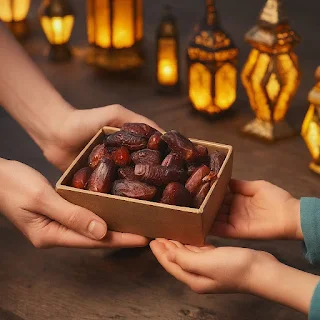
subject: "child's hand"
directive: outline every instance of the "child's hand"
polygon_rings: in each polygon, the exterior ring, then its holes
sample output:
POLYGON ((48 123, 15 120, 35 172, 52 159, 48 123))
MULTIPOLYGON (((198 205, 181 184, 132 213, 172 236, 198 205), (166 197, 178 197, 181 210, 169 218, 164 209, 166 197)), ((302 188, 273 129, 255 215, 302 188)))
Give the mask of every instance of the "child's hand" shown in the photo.
POLYGON ((212 234, 218 236, 236 238, 267 239, 303 239, 300 221, 300 202, 283 189, 264 181, 244 181, 232 180, 230 184, 231 193, 227 196, 212 228, 212 234))
POLYGON ((278 261, 270 254, 249 249, 226 247, 216 248, 212 246, 204 247, 200 248, 191 246, 185 246, 177 242, 163 239, 158 239, 151 242, 150 246, 154 254, 162 266, 173 276, 186 284, 193 290, 198 293, 224 293, 247 292, 251 291, 251 279, 256 265, 272 261, 278 261))

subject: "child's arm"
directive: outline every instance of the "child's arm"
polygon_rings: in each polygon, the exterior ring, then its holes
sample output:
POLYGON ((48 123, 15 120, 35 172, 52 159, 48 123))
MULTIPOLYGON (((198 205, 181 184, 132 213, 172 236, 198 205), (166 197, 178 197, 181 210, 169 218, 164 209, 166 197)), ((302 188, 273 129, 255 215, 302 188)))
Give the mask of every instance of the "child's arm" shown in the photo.
POLYGON ((221 248, 208 247, 200 248, 189 246, 184 246, 179 243, 162 239, 158 239, 151 243, 152 250, 158 260, 166 270, 179 280, 185 283, 195 291, 199 293, 232 293, 239 292, 253 294, 279 303, 293 308, 306 314, 310 313, 310 319, 320 319, 320 288, 316 288, 319 282, 320 277, 300 271, 282 264, 271 255, 267 253, 248 249, 227 247, 221 248))

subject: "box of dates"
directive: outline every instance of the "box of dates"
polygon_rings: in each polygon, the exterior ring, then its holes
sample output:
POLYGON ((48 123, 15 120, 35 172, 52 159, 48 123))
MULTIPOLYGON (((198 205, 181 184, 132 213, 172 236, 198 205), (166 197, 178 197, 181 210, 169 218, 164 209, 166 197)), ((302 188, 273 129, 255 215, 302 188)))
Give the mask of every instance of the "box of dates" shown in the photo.
POLYGON ((77 205, 87 208, 101 217, 107 222, 109 230, 138 234, 151 238, 156 238, 160 237, 179 241, 185 244, 198 245, 203 245, 221 205, 232 173, 233 154, 232 146, 187 138, 175 130, 161 133, 145 124, 137 123, 125 123, 121 129, 110 127, 104 127, 96 134, 61 177, 56 185, 57 192, 65 199, 77 205))

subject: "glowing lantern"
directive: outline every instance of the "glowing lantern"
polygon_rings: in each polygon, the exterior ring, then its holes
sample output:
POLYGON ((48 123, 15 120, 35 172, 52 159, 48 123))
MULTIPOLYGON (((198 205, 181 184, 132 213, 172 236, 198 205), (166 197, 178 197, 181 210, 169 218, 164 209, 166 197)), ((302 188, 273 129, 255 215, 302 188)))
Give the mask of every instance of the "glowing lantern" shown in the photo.
POLYGON ((298 60, 296 55, 292 51, 297 42, 299 42, 299 38, 289 25, 288 20, 284 13, 281 0, 268 0, 261 12, 258 24, 251 29, 245 36, 246 41, 250 43, 254 48, 251 52, 242 72, 242 81, 248 95, 251 106, 256 115, 256 119, 246 125, 243 130, 244 132, 266 140, 271 141, 291 136, 294 132, 286 122, 285 117, 291 101, 295 94, 299 84, 299 77, 298 60))
POLYGON ((231 39, 221 28, 219 24, 217 15, 213 0, 206 0, 206 15, 201 24, 195 27, 195 33, 188 47, 188 85, 189 99, 196 110, 208 114, 216 114, 229 109, 236 99, 237 79, 237 75, 236 62, 238 54, 238 50, 231 39))
POLYGON ((26 20, 26 18, 30 8, 30 4, 31 0, 0 0, 0 20, 4 21, 8 25, 10 29, 17 38, 23 38, 28 32, 28 26, 26 20))
POLYGON ((157 57, 156 61, 157 71, 156 73, 157 77, 157 84, 159 92, 173 92, 179 90, 179 54, 178 45, 179 47, 178 32, 175 17, 172 15, 170 6, 166 6, 166 13, 163 17, 157 32, 157 57))
POLYGON ((88 63, 102 67, 110 71, 121 71, 140 67, 143 63, 143 58, 141 46, 143 35, 143 0, 87 0, 87 21, 88 41, 92 46, 87 58, 88 63))
POLYGON ((309 150, 311 154, 313 161, 309 164, 310 169, 319 174, 320 174, 320 67, 318 67, 316 71, 316 79, 317 83, 314 88, 310 91, 309 96, 310 107, 306 115, 302 126, 302 130, 301 134, 304 139, 309 150))
POLYGON ((39 12, 41 25, 46 36, 51 46, 49 54, 49 58, 54 61, 62 61, 71 58, 71 52, 68 44, 72 31, 74 23, 74 15, 72 9, 67 0, 45 0, 42 4, 39 12))

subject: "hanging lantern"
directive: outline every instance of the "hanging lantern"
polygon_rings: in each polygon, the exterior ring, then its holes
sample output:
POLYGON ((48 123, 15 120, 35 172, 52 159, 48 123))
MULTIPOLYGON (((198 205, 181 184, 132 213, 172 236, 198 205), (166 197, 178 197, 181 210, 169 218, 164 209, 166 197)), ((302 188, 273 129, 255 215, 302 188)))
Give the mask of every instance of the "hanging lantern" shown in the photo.
POLYGON ((303 123, 302 128, 301 134, 304 139, 314 161, 310 163, 309 168, 320 175, 320 67, 318 67, 316 71, 315 77, 317 82, 314 88, 310 91, 309 96, 310 107, 306 115, 303 123))
POLYGON ((30 4, 31 0, 0 0, 0 20, 4 21, 8 26, 12 32, 18 39, 22 39, 27 35, 28 31, 28 26, 26 18, 30 8, 30 4))
POLYGON ((157 32, 157 41, 156 76, 158 91, 161 92, 175 92, 179 90, 179 43, 177 26, 175 17, 172 15, 170 6, 166 6, 165 10, 165 14, 162 19, 157 32))
POLYGON ((245 40, 253 46, 252 50, 242 72, 242 81, 248 95, 251 106, 256 115, 255 119, 244 127, 244 132, 269 141, 273 141, 290 136, 295 133, 286 122, 285 117, 291 101, 295 94, 299 84, 299 77, 298 60, 296 55, 292 51, 299 40, 298 35, 292 30, 284 13, 281 0, 267 0, 266 4, 261 12, 258 23, 245 35, 245 40))
POLYGON ((143 64, 143 58, 141 46, 143 35, 143 0, 87 0, 87 20, 88 42, 92 46, 87 58, 87 62, 98 66, 110 71, 122 71, 132 69, 139 67, 143 64))
POLYGON ((236 66, 238 51, 230 37, 222 30, 219 24, 215 6, 213 0, 206 0, 206 15, 201 24, 195 27, 195 33, 190 43, 187 51, 188 59, 188 86, 189 98, 194 108, 199 111, 211 115, 220 113, 229 109, 236 99, 237 79, 237 71, 236 66))
POLYGON ((68 44, 72 31, 74 23, 74 16, 73 11, 70 5, 67 0, 44 0, 40 8, 39 12, 41 25, 45 34, 47 39, 51 45, 49 55, 49 59, 56 61, 62 61, 67 60, 71 58, 71 52, 68 44))

